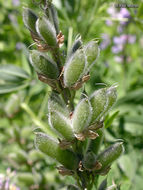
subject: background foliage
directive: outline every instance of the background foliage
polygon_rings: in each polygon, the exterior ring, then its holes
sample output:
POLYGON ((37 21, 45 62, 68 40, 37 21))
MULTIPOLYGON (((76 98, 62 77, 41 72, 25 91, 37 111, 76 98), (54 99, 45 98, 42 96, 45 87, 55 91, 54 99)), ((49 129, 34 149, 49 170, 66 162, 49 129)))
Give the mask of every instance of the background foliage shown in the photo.
MULTIPOLYGON (((142 137, 143 131, 143 69, 142 53, 143 49, 143 37, 142 33, 143 29, 143 5, 142 1, 135 1, 139 8, 122 9, 115 9, 112 3, 109 1, 90 0, 90 4, 88 0, 59 0, 54 2, 58 10, 58 14, 60 19, 60 27, 65 37, 65 43, 62 48, 66 47, 70 48, 72 42, 76 35, 80 33, 84 42, 88 41, 95 38, 99 38, 101 53, 97 63, 92 70, 91 79, 86 86, 86 90, 90 93, 97 89, 103 85, 111 85, 116 83, 118 86, 118 100, 110 116, 106 118, 105 125, 107 129, 105 143, 109 144, 116 139, 123 139, 125 146, 125 153, 112 168, 108 176, 108 184, 112 185, 113 181, 118 184, 121 184, 121 189, 124 190, 142 189, 143 165, 142 157, 143 153, 142 147, 143 141, 142 137)), ((28 56, 28 49, 32 43, 29 33, 24 26, 22 18, 22 6, 32 7, 35 11, 39 11, 38 4, 32 2, 27 0, 2 0, 0 3, 0 101, 0 163, 0 182, 4 179, 10 183, 12 188, 14 184, 24 190, 29 189, 64 189, 64 184, 72 183, 71 177, 60 177, 55 170, 55 162, 48 157, 43 159, 43 155, 35 150, 34 145, 34 131, 38 126, 47 131, 47 101, 50 88, 38 81, 29 63, 28 56)))

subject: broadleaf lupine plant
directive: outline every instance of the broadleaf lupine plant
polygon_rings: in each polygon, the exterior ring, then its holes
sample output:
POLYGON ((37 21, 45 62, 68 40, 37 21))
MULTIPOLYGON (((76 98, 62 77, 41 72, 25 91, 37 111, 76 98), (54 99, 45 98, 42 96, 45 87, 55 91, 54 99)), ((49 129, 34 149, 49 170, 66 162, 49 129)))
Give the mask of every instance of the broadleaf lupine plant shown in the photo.
MULTIPOLYGON (((90 71, 96 62, 100 52, 97 41, 95 40, 91 41, 84 45, 80 37, 78 35, 66 57, 62 54, 60 46, 64 43, 64 36, 59 29, 58 19, 56 10, 51 1, 41 1, 43 9, 43 16, 38 17, 30 8, 24 8, 23 15, 24 24, 29 30, 32 38, 36 44, 37 50, 30 50, 30 61, 36 72, 39 80, 47 84, 51 87, 51 93, 48 102, 48 122, 54 132, 58 134, 58 139, 54 138, 43 132, 36 132, 36 147, 41 151, 59 162, 63 166, 57 167, 61 175, 71 175, 75 180, 75 184, 67 187, 70 190, 78 189, 89 190, 93 189, 93 186, 98 189, 97 184, 97 180, 100 175, 105 175, 109 172, 112 162, 116 160, 123 152, 123 147, 122 142, 117 142, 103 151, 100 151, 100 147, 103 142, 104 136, 104 119, 106 115, 110 110, 116 101, 117 95, 115 86, 107 87, 97 90, 92 94, 88 96, 87 93, 82 93, 78 104, 75 106, 74 100, 76 91, 84 87, 85 83, 90 79, 90 71)), ((105 189, 106 183, 102 183, 99 188, 105 189)))

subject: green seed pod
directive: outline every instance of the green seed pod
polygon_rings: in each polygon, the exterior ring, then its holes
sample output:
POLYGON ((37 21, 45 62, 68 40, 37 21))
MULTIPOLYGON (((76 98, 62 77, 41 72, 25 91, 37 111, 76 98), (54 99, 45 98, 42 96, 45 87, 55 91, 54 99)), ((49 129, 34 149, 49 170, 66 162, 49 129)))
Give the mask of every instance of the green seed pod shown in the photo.
POLYGON ((104 135, 103 129, 98 129, 97 132, 99 136, 95 139, 94 140, 90 140, 88 148, 88 151, 92 151, 93 153, 98 154, 98 152, 100 148, 103 141, 104 135))
POLYGON ((107 102, 105 110, 105 113, 110 111, 113 106, 115 103, 117 99, 117 94, 116 87, 112 86, 109 88, 107 88, 106 94, 107 98, 107 102))
POLYGON ((106 88, 101 88, 103 89, 100 89, 96 91, 91 95, 90 100, 93 111, 91 122, 91 123, 95 123, 93 122, 98 121, 98 119, 100 119, 106 107, 107 98, 106 97, 106 88))
POLYGON ((85 54, 87 57, 87 62, 88 62, 86 66, 87 71, 85 72, 88 72, 94 64, 96 61, 99 55, 100 51, 100 50, 96 41, 90 41, 87 45, 86 44, 84 48, 85 50, 85 54))
POLYGON ((35 25, 38 18, 36 14, 30 9, 28 8, 24 8, 23 15, 23 20, 26 27, 33 33, 37 35, 36 28, 36 26, 35 25))
POLYGON ((64 69, 64 82, 65 86, 70 87, 71 87, 82 78, 84 74, 85 62, 85 58, 84 54, 83 49, 78 49, 70 58, 67 62, 64 69))
POLYGON ((40 52, 36 50, 32 50, 30 54, 30 60, 32 65, 38 73, 46 76, 51 79, 56 79, 59 75, 58 67, 57 66, 55 62, 49 58, 47 54, 45 53, 40 52))
POLYGON ((77 186, 73 185, 68 185, 67 190, 79 190, 79 188, 77 186))
POLYGON ((83 162, 82 162, 85 169, 90 170, 94 170, 95 165, 97 158, 97 157, 93 152, 90 152, 86 153, 84 157, 83 162))
POLYGON ((73 170, 77 169, 78 165, 78 159, 75 154, 71 151, 66 149, 66 150, 61 149, 56 141, 48 136, 48 135, 39 132, 39 133, 36 134, 36 145, 39 150, 51 157, 55 159, 60 163, 66 167, 68 169, 73 170))
POLYGON ((57 131, 67 140, 69 140, 69 141, 74 139, 74 135, 72 130, 71 123, 70 119, 67 118, 62 114, 58 112, 54 111, 52 111, 49 115, 49 122, 50 126, 54 128, 57 131))
POLYGON ((49 99, 48 100, 48 111, 49 113, 53 111, 56 111, 63 114, 65 117, 69 117, 70 115, 69 109, 67 107, 65 103, 61 98, 58 93, 52 92, 49 99))
POLYGON ((17 176, 18 181, 22 182, 22 183, 30 186, 31 185, 36 184, 34 183, 39 183, 41 180, 41 176, 40 175, 36 173, 36 175, 34 172, 34 176, 32 173, 26 172, 22 172, 24 173, 19 173, 17 176))
POLYGON ((31 150, 28 155, 28 159, 33 162, 34 162, 44 159, 44 155, 39 151, 35 150, 31 150))
POLYGON ((56 32, 53 25, 51 23, 46 17, 41 17, 43 18, 39 18, 36 22, 36 30, 39 36, 47 43, 49 47, 53 47, 57 46, 57 43, 56 32))
POLYGON ((13 153, 9 154, 9 157, 16 162, 20 164, 22 163, 26 163, 28 159, 27 153, 25 151, 21 150, 20 150, 18 151, 17 151, 13 153))
POLYGON ((104 169, 112 164, 112 162, 119 158, 119 157, 123 152, 124 149, 122 144, 123 144, 122 142, 118 142, 114 144, 108 148, 97 157, 97 159, 102 165, 101 169, 100 170, 100 171, 104 170, 104 169))
POLYGON ((52 21, 54 25, 56 32, 57 35, 59 32, 59 23, 58 18, 57 11, 54 5, 51 3, 49 7, 52 17, 52 21))
POLYGON ((92 110, 91 105, 88 99, 86 98, 85 98, 81 100, 76 107, 76 108, 73 115, 72 121, 72 125, 75 133, 77 133, 77 134, 82 132, 85 128, 87 128, 91 120, 92 110))
POLYGON ((81 39, 81 36, 80 36, 76 39, 75 40, 70 51, 68 55, 68 59, 67 60, 81 47, 83 43, 81 39))

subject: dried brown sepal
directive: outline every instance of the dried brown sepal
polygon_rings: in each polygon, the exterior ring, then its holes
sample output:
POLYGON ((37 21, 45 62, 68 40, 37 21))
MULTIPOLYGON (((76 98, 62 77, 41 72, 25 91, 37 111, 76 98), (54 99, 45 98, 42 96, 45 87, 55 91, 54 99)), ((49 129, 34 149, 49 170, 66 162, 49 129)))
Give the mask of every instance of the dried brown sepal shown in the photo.
POLYGON ((97 160, 93 169, 93 170, 97 170, 101 169, 102 165, 98 160, 97 160))
POLYGON ((38 74, 38 78, 40 81, 45 83, 52 87, 52 89, 53 89, 59 92, 59 89, 57 89, 57 80, 53 79, 50 79, 45 76, 38 73, 36 74, 38 74))
POLYGON ((58 35, 57 36, 57 41, 60 47, 61 46, 62 46, 64 42, 64 36, 61 31, 60 31, 58 35))
POLYGON ((83 84, 83 83, 87 82, 90 78, 90 77, 89 73, 88 75, 83 76, 83 78, 72 86, 70 89, 75 90, 77 90, 81 88, 83 84))
POLYGON ((93 131, 99 130, 98 129, 103 127, 104 121, 97 121, 97 122, 89 126, 88 129, 92 130, 93 131))
POLYGON ((79 139, 79 141, 83 141, 87 138, 86 137, 84 133, 80 133, 78 134, 74 134, 78 141, 79 139))
POLYGON ((98 133, 95 132, 91 130, 88 130, 86 134, 86 138, 87 137, 91 139, 95 139, 99 136, 98 133))
POLYGON ((59 141, 59 145, 61 149, 67 149, 74 143, 74 139, 73 141, 64 140, 58 139, 59 141))
POLYGON ((69 176, 74 175, 74 171, 66 169, 64 166, 60 166, 55 168, 59 169, 58 170, 59 174, 61 174, 63 176, 69 176))
POLYGON ((84 170, 84 168, 81 160, 79 163, 79 171, 83 172, 84 170))

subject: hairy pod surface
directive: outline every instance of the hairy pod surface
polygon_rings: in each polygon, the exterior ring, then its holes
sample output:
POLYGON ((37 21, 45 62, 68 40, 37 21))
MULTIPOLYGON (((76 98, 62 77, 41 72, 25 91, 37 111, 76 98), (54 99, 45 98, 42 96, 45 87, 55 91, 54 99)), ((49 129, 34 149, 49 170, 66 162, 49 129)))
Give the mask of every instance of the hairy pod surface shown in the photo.
POLYGON ((71 126, 71 122, 70 119, 69 119, 62 114, 58 112, 54 111, 52 111, 49 115, 49 123, 51 126, 52 127, 62 135, 65 139, 70 141, 74 139, 74 136, 73 131, 71 126))
POLYGON ((92 123, 96 122, 94 121, 98 121, 98 120, 102 115, 103 111, 104 112, 107 100, 106 95, 106 88, 101 88, 103 89, 100 89, 96 91, 91 95, 90 100, 93 111, 91 122, 92 123))
POLYGON ((119 158, 122 153, 123 153, 124 149, 122 144, 123 144, 122 142, 118 142, 114 144, 101 153, 97 158, 97 160, 102 164, 102 168, 101 166, 100 171, 101 171, 112 164, 112 162, 119 158))
POLYGON ((56 111, 62 114, 66 117, 69 117, 70 116, 70 112, 62 98, 55 92, 52 92, 49 99, 48 100, 48 111, 49 113, 53 111, 56 111))
POLYGON ((48 44, 49 48, 52 47, 58 46, 57 45, 56 32, 54 27, 51 23, 46 17, 41 17, 43 18, 39 18, 36 22, 36 30, 39 36, 48 44))
POLYGON ((99 55, 100 51, 100 50, 96 41, 90 41, 87 45, 86 44, 84 48, 85 50, 85 54, 87 58, 87 63, 86 67, 87 71, 88 72, 92 66, 93 66, 97 59, 99 55))
POLYGON ((94 170, 95 162, 96 164, 97 157, 93 152, 90 152, 86 153, 84 157, 83 162, 82 162, 85 169, 90 170, 94 170))
POLYGON ((106 93, 107 100, 106 107, 104 111, 105 113, 110 111, 113 106, 115 103, 117 99, 117 94, 116 87, 112 86, 109 88, 107 88, 106 93))
POLYGON ((60 33, 59 32, 59 23, 58 18, 57 11, 54 5, 51 3, 49 7, 50 13, 51 11, 52 21, 56 31, 56 34, 60 33))
POLYGON ((85 58, 83 49, 78 49, 70 58, 67 62, 64 68, 64 83, 66 87, 71 87, 77 82, 81 79, 84 74, 85 62, 85 58))
POLYGON ((72 121, 72 125, 75 133, 77 133, 77 134, 82 132, 86 127, 88 127, 89 124, 91 120, 92 110, 91 104, 90 103, 88 99, 86 98, 85 98, 81 100, 76 107, 74 112, 73 114, 72 121))
POLYGON ((99 136, 95 139, 94 140, 90 140, 89 144, 88 151, 92 151, 93 153, 97 154, 100 148, 103 141, 104 135, 103 129, 99 129, 95 132, 97 132, 99 136))
POLYGON ((78 159, 75 154, 71 151, 69 150, 65 150, 61 149, 56 141, 45 134, 40 132, 36 134, 36 147, 41 151, 51 157, 55 159, 60 163, 66 167, 68 169, 73 170, 77 169, 78 165, 78 159))
POLYGON ((59 71, 57 65, 54 61, 50 59, 46 53, 40 52, 36 50, 32 50, 30 54, 30 61, 32 65, 38 73, 46 76, 51 79, 57 79, 57 78, 59 75, 59 71))
POLYGON ((38 18, 36 14, 30 9, 28 8, 24 8, 23 13, 23 20, 25 25, 32 33, 37 34, 36 27, 36 22, 38 18))

